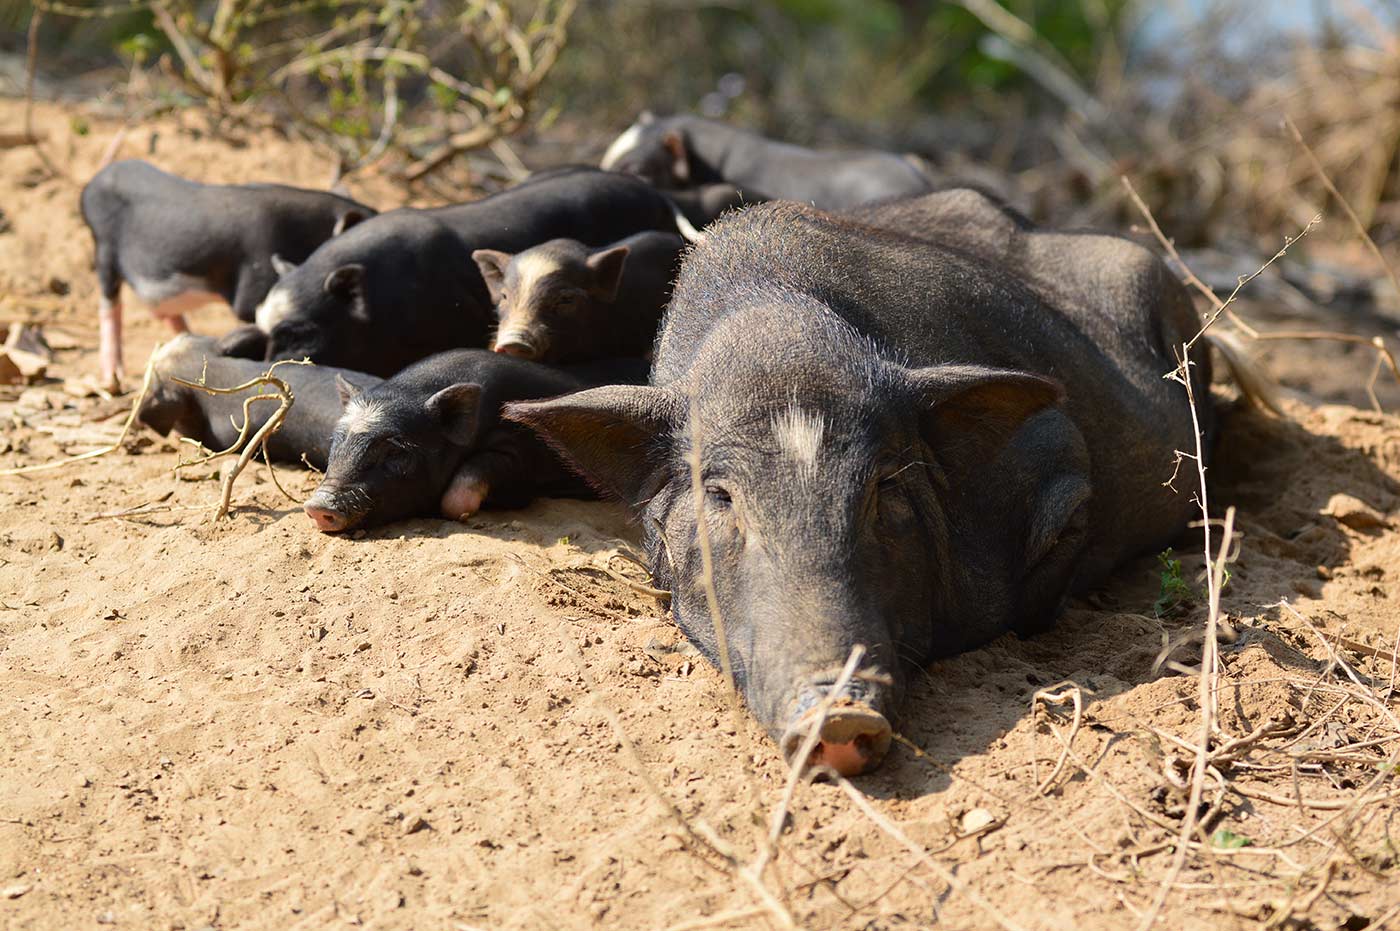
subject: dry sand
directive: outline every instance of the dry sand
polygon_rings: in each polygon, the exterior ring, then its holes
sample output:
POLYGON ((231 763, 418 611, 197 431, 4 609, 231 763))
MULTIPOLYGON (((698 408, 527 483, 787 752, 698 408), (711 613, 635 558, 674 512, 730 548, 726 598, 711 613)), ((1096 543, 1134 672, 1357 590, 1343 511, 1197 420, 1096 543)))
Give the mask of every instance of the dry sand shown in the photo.
MULTIPOLYGON (((727 927, 778 927, 747 885, 694 848, 649 789, 607 716, 614 713, 649 777, 686 820, 748 861, 786 775, 772 743, 748 718, 734 726, 718 674, 688 651, 658 603, 618 579, 643 577, 626 559, 636 534, 613 504, 550 501, 468 522, 413 521, 355 538, 321 536, 257 467, 239 481, 232 520, 210 523, 214 468, 176 480, 177 445, 143 433, 113 455, 55 471, 0 479, 0 928, 664 928, 728 916, 727 927), (103 518, 144 504, 168 510, 103 518)), ((1211 850, 1194 850, 1167 901, 1159 928, 1376 928, 1398 924, 1396 801, 1367 801, 1400 785, 1381 765, 1399 748, 1392 647, 1400 629, 1400 419, 1339 404, 1290 404, 1288 421, 1229 407, 1210 489, 1213 512, 1236 505, 1244 543, 1223 600, 1236 637, 1222 646, 1221 742, 1274 722, 1256 746, 1222 769, 1230 782, 1210 823, 1211 850), (1346 693, 1323 636, 1369 685, 1346 693), (1278 603, 1284 598, 1317 627, 1317 635, 1278 603), (1298 798, 1342 807, 1299 809, 1298 798)), ((1184 642, 1173 657, 1185 665, 1199 657, 1200 603, 1158 619, 1159 569, 1150 556, 1124 567, 1111 588, 1071 607, 1056 631, 1023 643, 1012 637, 930 668, 911 690, 900 742, 883 769, 858 783, 881 813, 1016 926, 1041 929, 1133 927, 1158 892, 1183 810, 1182 772, 1199 725, 1196 677, 1152 667, 1165 639, 1184 642), (1085 709, 1060 775, 1048 780, 1073 725, 1066 706, 1032 716, 1032 694, 1069 678, 1085 709)), ((801 786, 768 884, 803 928, 994 928, 995 919, 863 816, 835 786, 801 786)), ((71 380, 95 369, 94 281, 74 183, 44 178, 31 149, 0 151, 0 206, 12 228, 0 236, 0 320, 33 320, 77 338, 52 373, 71 380)), ((324 184, 330 166, 311 149, 259 132, 232 144, 200 134, 189 116, 132 130, 122 151, 199 178, 324 184)), ((0 467, 34 464, 94 446, 115 433, 130 399, 73 398, 59 381, 0 391, 0 467)), ((77 180, 95 169, 118 124, 87 115, 88 134, 73 134, 75 110, 39 109, 51 150, 77 180)), ((1294 386, 1355 403, 1369 366, 1279 350, 1294 386)), ((132 300, 128 310, 129 358, 138 366, 162 331, 132 300)), ((384 206, 397 202, 391 187, 364 182, 354 192, 384 206)), ((194 321, 205 332, 229 326, 231 315, 213 308, 194 321)), ((278 470, 294 495, 312 487, 309 474, 278 470)), ((1186 582, 1197 588, 1200 556, 1184 556, 1186 582)), ((16 123, 20 105, 0 101, 3 122, 16 123)), ((1177 548, 1199 554, 1198 531, 1177 548)))

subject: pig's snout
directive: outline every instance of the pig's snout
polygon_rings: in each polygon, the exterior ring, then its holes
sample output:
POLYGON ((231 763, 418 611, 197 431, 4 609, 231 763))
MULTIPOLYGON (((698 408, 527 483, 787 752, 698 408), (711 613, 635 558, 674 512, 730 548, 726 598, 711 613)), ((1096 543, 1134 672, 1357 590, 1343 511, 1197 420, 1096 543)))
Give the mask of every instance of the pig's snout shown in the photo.
POLYGON ((892 738, 892 728, 887 718, 873 706, 878 698, 857 682, 851 685, 832 703, 822 720, 820 706, 830 688, 817 685, 807 688, 799 697, 787 728, 780 739, 780 747, 790 766, 826 766, 848 778, 873 770, 886 757, 892 738), (820 732, 806 761, 796 759, 805 741, 820 719, 820 732))
POLYGON ((544 347, 541 340, 531 333, 521 330, 502 330, 496 337, 493 348, 495 352, 514 356, 532 361, 537 360, 543 355, 544 347))
POLYGON ((341 531, 347 528, 350 522, 350 517, 343 512, 308 501, 304 505, 304 511, 311 519, 319 531, 328 533, 341 531))
POLYGON ((303 505, 303 509, 319 531, 327 533, 343 531, 351 528, 360 521, 364 513, 363 509, 358 510, 350 504, 354 499, 353 495, 346 495, 341 489, 328 489, 324 483, 310 497, 303 505))

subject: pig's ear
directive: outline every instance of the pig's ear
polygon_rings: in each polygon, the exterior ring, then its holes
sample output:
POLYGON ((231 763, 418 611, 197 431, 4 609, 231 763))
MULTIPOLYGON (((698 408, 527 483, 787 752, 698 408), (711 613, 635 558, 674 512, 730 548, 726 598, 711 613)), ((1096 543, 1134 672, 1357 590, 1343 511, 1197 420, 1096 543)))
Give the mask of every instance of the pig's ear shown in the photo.
POLYGON ((367 214, 361 210, 352 208, 340 215, 333 229, 332 236, 338 236, 367 218, 367 214))
POLYGON ((645 109, 640 112, 636 122, 640 125, 644 126, 655 122, 656 118, 655 114, 648 109, 645 109))
POLYGON ((505 272, 512 258, 510 254, 496 250, 479 249, 472 252, 472 257, 478 267, 490 294, 492 302, 498 304, 504 289, 505 272))
POLYGON ((427 411, 441 421, 446 438, 457 446, 469 446, 477 433, 482 387, 474 383, 458 383, 442 389, 430 397, 425 404, 427 411))
POLYGON ((271 263, 274 270, 279 278, 285 277, 295 271, 296 265, 284 259, 278 254, 271 255, 271 263))
POLYGON ((630 248, 624 244, 610 249, 591 255, 585 262, 593 273, 593 280, 590 290, 595 297, 605 302, 615 301, 630 248))
POLYGON ((348 264, 335 269, 328 274, 323 284, 324 291, 329 294, 344 297, 350 297, 360 289, 363 283, 365 268, 359 264, 348 264))
POLYGON ((517 402, 505 405, 504 418, 530 426, 598 487, 635 506, 655 494, 664 478, 661 465, 670 433, 679 422, 680 405, 669 391, 656 387, 615 385, 595 388, 545 401, 517 402))
POLYGON ((684 138, 677 130, 670 130, 662 135, 662 142, 672 159, 672 172, 676 181, 682 184, 688 183, 690 179, 690 166, 684 138))
POLYGON ((935 450, 971 463, 990 461, 1028 418, 1042 410, 1060 403, 1064 398, 1063 388, 1058 382, 1029 372, 969 365, 943 365, 913 370, 910 374, 917 394, 925 406, 923 425, 926 439, 935 450))
POLYGON ((361 389, 349 381, 341 374, 337 373, 335 377, 335 382, 342 409, 348 405, 351 401, 362 393, 361 389))

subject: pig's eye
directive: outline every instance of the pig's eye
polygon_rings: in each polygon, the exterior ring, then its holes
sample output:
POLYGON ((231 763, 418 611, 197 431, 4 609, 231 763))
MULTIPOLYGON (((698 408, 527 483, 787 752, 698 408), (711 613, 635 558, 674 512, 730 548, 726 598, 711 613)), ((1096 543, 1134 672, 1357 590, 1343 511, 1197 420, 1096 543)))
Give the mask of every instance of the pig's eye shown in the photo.
POLYGON ((729 507, 732 503, 732 498, 730 492, 721 485, 714 483, 707 483, 704 488, 705 493, 709 502, 720 507, 729 507))
POLYGON ((384 466, 391 471, 401 474, 407 473, 411 469, 412 457, 408 452, 393 446, 385 454, 383 460, 384 466))

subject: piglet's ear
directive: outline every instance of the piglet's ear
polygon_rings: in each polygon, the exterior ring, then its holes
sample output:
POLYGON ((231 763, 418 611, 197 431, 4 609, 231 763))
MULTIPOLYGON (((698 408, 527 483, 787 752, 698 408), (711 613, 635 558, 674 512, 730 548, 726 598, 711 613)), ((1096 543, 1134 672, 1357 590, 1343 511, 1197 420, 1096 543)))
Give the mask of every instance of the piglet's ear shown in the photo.
POLYGON ((352 208, 339 216, 333 229, 332 236, 338 236, 367 218, 366 212, 362 210, 352 208))
POLYGON ((1057 405, 1064 400, 1064 390, 1058 382, 1029 372, 969 365, 943 365, 912 370, 910 374, 917 395, 925 407, 923 421, 925 438, 935 450, 971 465, 977 462, 989 463, 1026 420, 1043 409, 1057 405))
POLYGON ((615 385, 591 389, 544 401, 517 402, 505 405, 503 417, 530 426, 601 489, 618 497, 636 507, 655 494, 664 478, 663 462, 669 437, 680 422, 681 406, 671 392, 656 387, 615 385))
POLYGON ((672 173, 676 182, 682 185, 688 184, 691 176, 689 161, 684 138, 678 131, 669 130, 662 137, 662 142, 672 159, 672 173))
POLYGON ((630 250, 625 244, 590 255, 585 262, 594 275, 589 291, 599 300, 610 303, 616 299, 627 258, 630 250))
POLYGON ((493 304, 499 304, 504 290, 505 272, 512 258, 510 254, 496 250, 480 249, 473 251, 472 256, 488 289, 493 304))
POLYGON ((324 291, 329 294, 345 297, 349 297, 362 287, 364 276, 364 267, 359 264, 348 264, 335 269, 328 274, 323 284, 324 291))
POLYGON ((285 277, 293 272, 297 267, 295 264, 284 259, 278 254, 271 255, 271 265, 279 278, 285 277))
POLYGON ((656 116, 650 109, 644 109, 639 114, 636 122, 641 125, 645 126, 655 122, 656 116))
POLYGON ((335 377, 335 382, 340 402, 342 409, 362 393, 362 389, 350 382, 342 374, 337 373, 335 377))
POLYGON ((427 411, 441 422, 446 438, 452 443, 459 446, 469 446, 475 438, 479 424, 482 387, 474 383, 458 383, 442 389, 430 397, 425 404, 427 411))

